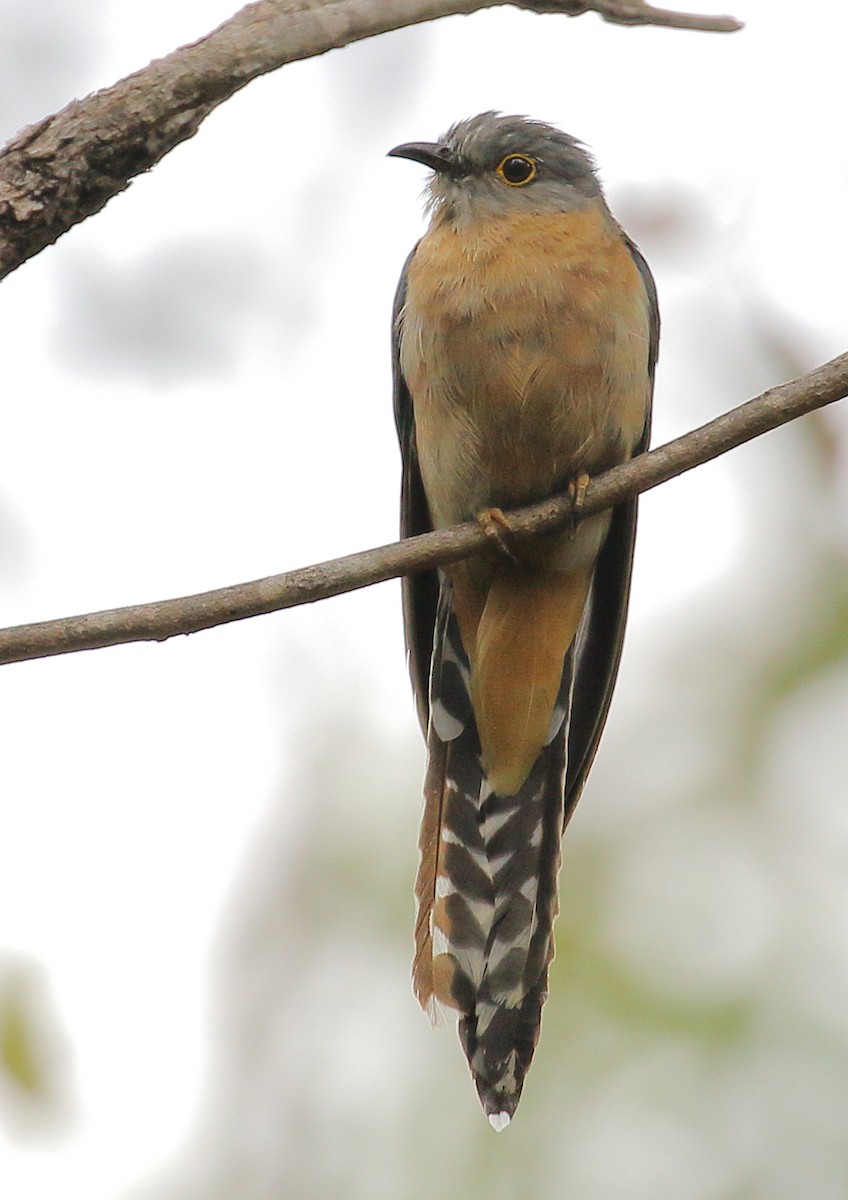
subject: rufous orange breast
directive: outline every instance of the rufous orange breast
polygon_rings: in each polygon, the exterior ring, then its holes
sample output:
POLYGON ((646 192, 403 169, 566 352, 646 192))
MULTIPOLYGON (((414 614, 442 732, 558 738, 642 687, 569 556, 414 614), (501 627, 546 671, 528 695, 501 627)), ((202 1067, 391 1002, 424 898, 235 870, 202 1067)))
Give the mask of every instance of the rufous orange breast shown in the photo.
POLYGON ((630 457, 643 429, 648 398, 644 367, 649 331, 649 314, 642 279, 616 225, 601 203, 588 203, 582 210, 544 215, 517 213, 458 227, 443 214, 434 221, 409 264, 400 361, 412 396, 421 473, 436 526, 470 518, 486 506, 507 507, 546 496, 582 471, 591 474, 630 457))

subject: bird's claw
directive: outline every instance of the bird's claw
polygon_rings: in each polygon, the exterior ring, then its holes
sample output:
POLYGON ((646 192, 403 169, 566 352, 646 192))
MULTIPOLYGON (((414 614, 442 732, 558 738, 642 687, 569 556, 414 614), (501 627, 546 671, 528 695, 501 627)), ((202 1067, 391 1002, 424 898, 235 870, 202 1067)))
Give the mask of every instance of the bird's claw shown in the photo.
POLYGON ((507 557, 513 562, 518 561, 513 546, 513 532, 502 510, 497 507, 489 507, 478 513, 477 520, 489 540, 497 549, 499 553, 507 557))
POLYGON ((585 472, 580 472, 568 483, 568 493, 571 503, 571 535, 574 536, 579 521, 580 511, 583 505, 590 480, 589 475, 585 472))

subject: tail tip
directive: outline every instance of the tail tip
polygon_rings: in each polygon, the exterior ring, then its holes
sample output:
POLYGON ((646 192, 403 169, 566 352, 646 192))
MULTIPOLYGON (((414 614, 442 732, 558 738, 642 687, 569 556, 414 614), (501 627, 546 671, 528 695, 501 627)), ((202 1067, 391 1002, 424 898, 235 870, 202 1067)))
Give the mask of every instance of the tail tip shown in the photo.
MULTIPOLYGON (((504 1055, 494 1059, 478 1041, 475 1045, 472 1041, 476 1028, 470 1029, 467 1019, 461 1019, 459 1025, 460 1037, 466 1052, 480 1103, 491 1126, 497 1132, 503 1131, 511 1121, 520 1101, 523 1085, 526 1063, 519 1061, 519 1050, 515 1045, 504 1055)), ((490 1021, 488 1032, 492 1032, 493 1027, 490 1021)))
POLYGON ((509 1125, 515 1113, 520 1097, 521 1091, 520 1086, 515 1090, 508 1091, 502 1087, 493 1087, 484 1083, 478 1078, 476 1082, 479 1099, 490 1125, 495 1132, 501 1132, 509 1125))

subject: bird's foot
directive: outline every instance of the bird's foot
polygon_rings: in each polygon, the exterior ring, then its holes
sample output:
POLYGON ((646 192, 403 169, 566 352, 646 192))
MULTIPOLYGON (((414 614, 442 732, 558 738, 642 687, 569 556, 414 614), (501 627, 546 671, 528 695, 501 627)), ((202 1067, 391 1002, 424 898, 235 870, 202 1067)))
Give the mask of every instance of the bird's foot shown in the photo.
POLYGON ((568 485, 568 493, 571 503, 571 537, 575 535, 579 521, 581 509, 583 505, 590 478, 586 472, 580 472, 568 485))
POLYGON ((477 520, 490 542, 497 548, 498 552, 515 562, 517 558, 513 546, 513 532, 502 510, 497 507, 489 507, 477 514, 477 520))

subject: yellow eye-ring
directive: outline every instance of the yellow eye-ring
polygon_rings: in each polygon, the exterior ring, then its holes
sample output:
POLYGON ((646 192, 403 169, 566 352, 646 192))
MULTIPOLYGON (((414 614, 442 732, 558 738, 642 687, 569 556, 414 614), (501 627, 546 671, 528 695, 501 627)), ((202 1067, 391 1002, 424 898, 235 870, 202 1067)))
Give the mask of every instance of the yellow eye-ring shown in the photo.
POLYGON ((504 182, 511 186, 523 186, 531 182, 537 174, 537 168, 535 162, 530 158, 522 154, 510 154, 503 159, 496 169, 496 172, 504 182))

